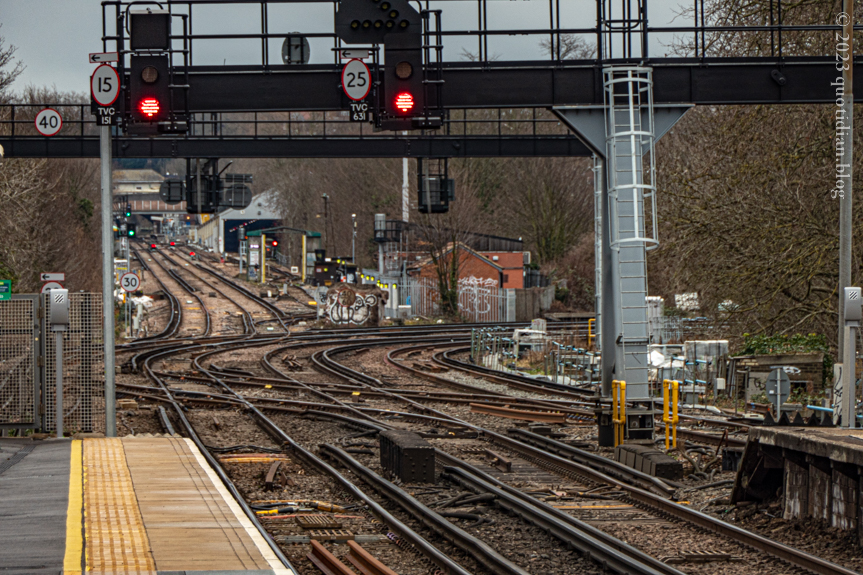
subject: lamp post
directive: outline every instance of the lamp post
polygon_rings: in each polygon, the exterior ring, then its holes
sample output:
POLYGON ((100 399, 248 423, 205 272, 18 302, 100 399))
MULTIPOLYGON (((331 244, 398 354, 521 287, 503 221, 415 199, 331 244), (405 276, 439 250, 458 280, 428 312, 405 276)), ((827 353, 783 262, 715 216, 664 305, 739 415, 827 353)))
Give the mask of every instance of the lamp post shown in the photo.
POLYGON ((328 211, 328 201, 329 197, 327 193, 323 193, 322 196, 324 203, 324 232, 325 238, 324 247, 329 253, 329 242, 330 238, 329 229, 328 222, 329 224, 328 211))
POLYGON ((352 263, 356 265, 355 250, 355 246, 357 231, 356 215, 354 212, 351 216, 352 220, 352 263))

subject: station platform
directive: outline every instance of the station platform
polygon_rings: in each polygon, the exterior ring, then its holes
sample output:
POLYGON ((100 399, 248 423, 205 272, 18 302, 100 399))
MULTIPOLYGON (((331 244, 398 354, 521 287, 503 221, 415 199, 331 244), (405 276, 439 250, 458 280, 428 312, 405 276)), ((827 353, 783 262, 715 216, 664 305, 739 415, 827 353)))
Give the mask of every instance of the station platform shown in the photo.
POLYGON ((747 501, 767 501, 781 497, 783 518, 793 520, 811 518, 828 522, 831 526, 844 530, 857 531, 859 540, 863 543, 863 429, 851 429, 827 427, 771 427, 750 427, 748 442, 741 462, 732 496, 732 503, 747 501))
POLYGON ((190 439, 163 437, 131 437, 72 440, 42 440, 0 439, 0 574, 119 574, 190 575, 219 574, 287 575, 293 571, 286 569, 190 439))

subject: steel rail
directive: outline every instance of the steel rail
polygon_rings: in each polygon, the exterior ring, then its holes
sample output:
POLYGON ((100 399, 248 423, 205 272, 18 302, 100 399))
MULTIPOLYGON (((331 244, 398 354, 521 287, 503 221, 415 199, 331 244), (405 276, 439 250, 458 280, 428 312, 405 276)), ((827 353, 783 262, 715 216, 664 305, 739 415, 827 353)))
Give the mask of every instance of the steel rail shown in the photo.
MULTIPOLYGON (((292 282, 300 278, 282 269, 277 264, 267 263, 267 270, 272 273, 281 275, 288 282, 292 282)), ((309 310, 317 311, 315 307, 308 304, 309 296, 300 288, 298 288, 292 285, 290 286, 300 290, 307 296, 305 302, 291 294, 286 293, 287 296, 296 303, 309 310)), ((208 253, 203 254, 203 257, 215 264, 217 259, 215 255, 208 253)), ((226 263, 227 262, 232 259, 238 262, 238 258, 230 256, 225 258, 226 263)))
POLYGON ((320 571, 326 575, 355 575, 353 571, 345 565, 330 552, 317 540, 311 540, 312 551, 306 556, 320 571))
MULTIPOLYGON (((155 258, 152 260, 170 277, 176 281, 180 287, 197 300, 205 316, 205 330, 199 337, 206 337, 210 335, 211 325, 211 318, 210 313, 203 300, 190 285, 173 270, 167 268, 155 258)), ((167 291, 163 283, 151 270, 151 273, 157 280, 162 287, 164 291, 167 291)), ((140 262, 144 263, 140 253, 134 249, 135 256, 140 262)))
MULTIPOLYGON (((584 404, 583 397, 579 395, 551 391, 544 388, 531 389, 517 382, 513 385, 509 382, 501 384, 526 391, 533 391, 543 395, 551 395, 557 397, 571 397, 571 400, 551 400, 529 399, 534 405, 554 409, 560 409, 572 414, 594 417, 593 411, 571 407, 572 403, 584 404)), ((479 394, 488 394, 489 392, 483 388, 442 377, 428 374, 432 377, 425 378, 436 383, 460 390, 473 391, 479 394)), ((396 349, 387 354, 385 361, 394 367, 401 368, 403 364, 395 359, 398 355, 425 349, 429 346, 417 345, 396 349)), ((499 393, 499 397, 521 404, 526 399, 499 393)), ((476 374, 477 378, 488 379, 484 374, 476 374)), ((421 377, 423 372, 415 372, 421 377)))
MULTIPOLYGON (((341 375, 341 377, 346 378, 350 378, 357 375, 357 373, 350 369, 343 366, 340 367, 342 368, 337 370, 341 375)), ((239 396, 240 400, 245 402, 248 406, 256 412, 262 417, 264 417, 255 407, 248 402, 243 399, 239 396)), ((164 351, 160 351, 153 355, 160 356, 171 352, 165 349, 164 351)), ((247 346, 252 342, 246 341, 237 342, 237 345, 247 346)), ((254 343, 257 345, 265 345, 271 342, 269 341, 263 342, 259 341, 254 343)), ((224 351, 222 348, 218 350, 214 350, 208 353, 208 354, 218 353, 224 351)), ((332 364, 337 363, 328 359, 329 367, 332 368, 332 364)), ((200 355, 195 358, 196 363, 201 359, 201 355, 200 355)), ((184 346, 182 349, 183 352, 188 351, 188 347, 184 346)), ((153 357, 149 357, 146 361, 147 365, 153 357)), ((649 496, 656 497, 651 494, 646 492, 642 492, 649 496)), ((393 394, 393 398, 399 398, 398 394, 393 394)), ((174 402, 175 409, 179 409, 178 405, 174 402)), ((468 423, 468 427, 476 428, 476 426, 470 426, 468 423)), ((165 393, 169 394, 169 393, 166 387, 165 393)), ((636 493, 642 490, 638 490, 632 493, 636 493)), ((208 375, 212 375, 208 371, 208 375)), ((219 345, 225 345, 223 344, 216 344, 219 345)), ((199 347, 198 345, 193 347, 199 347)), ((408 402, 412 404, 414 402, 408 402)), ((498 435, 497 433, 492 435, 498 435)), ((219 378, 214 378, 217 380, 219 378)), ((637 489, 636 487, 632 489, 637 489)), ((334 398, 330 398, 331 400, 334 398)), ((182 415, 182 413, 179 414, 182 415)))
POLYGON ((222 282, 227 284, 250 299, 271 312, 276 320, 287 333, 291 333, 285 321, 285 313, 275 306, 255 295, 246 288, 214 270, 197 262, 193 262, 194 266, 201 270, 219 278, 222 282))
POLYGON ((489 481, 492 478, 467 464, 436 449, 436 457, 451 458, 457 466, 445 467, 443 477, 479 493, 490 493, 495 496, 494 503, 509 512, 522 517, 597 562, 618 573, 629 575, 684 575, 682 572, 597 529, 513 488, 506 489, 489 481))
MULTIPOLYGON (((678 427, 676 431, 678 438, 687 439, 697 443, 719 446, 724 445, 731 447, 745 447, 747 443, 747 439, 740 439, 740 438, 695 431, 690 429, 683 429, 678 427)), ((665 433, 665 424, 661 422, 655 429, 659 432, 665 433)))
MULTIPOLYGON (((254 320, 249 312, 233 298, 228 295, 222 290, 200 276, 195 275, 196 280, 201 282, 218 293, 224 298, 236 306, 242 314, 244 334, 253 335, 257 333, 254 320)), ((160 250, 157 252, 168 261, 172 263, 179 268, 178 262, 160 250)), ((225 278, 217 274, 213 274, 225 283, 228 283, 225 278)))
MULTIPOLYGON (((821 575, 852 575, 856 572, 783 544, 725 522, 677 503, 636 486, 608 477, 604 481, 624 491, 628 497, 653 509, 727 537, 783 560, 793 565, 821 575)), ((549 438, 514 429, 520 435, 529 434, 533 444, 544 443, 548 447, 568 453, 572 447, 549 438)), ((547 460, 567 468, 572 461, 551 453, 546 453, 547 460)), ((518 447, 519 442, 511 439, 508 445, 518 447)))
MULTIPOLYGON (((396 533, 408 541, 422 552, 445 573, 456 575, 469 575, 467 571, 436 549, 419 535, 399 521, 330 466, 294 442, 256 407, 246 399, 227 388, 235 396, 238 405, 242 404, 250 411, 254 419, 272 436, 282 445, 287 445, 290 450, 337 480, 344 488, 366 504, 376 516, 396 533)), ((148 371, 150 377, 155 379, 161 386, 180 416, 184 426, 197 443, 201 443, 190 424, 183 414, 178 403, 172 396, 167 387, 152 371, 148 371)), ((202 443, 198 446, 206 456, 211 465, 218 467, 217 471, 223 479, 233 485, 230 480, 202 443)), ((255 516, 254 522, 265 535, 267 539, 275 548, 280 559, 285 558, 269 535, 263 528, 255 516)), ((234 487, 232 492, 240 501, 245 510, 249 508, 234 487)), ((363 422, 363 426, 372 426, 379 430, 386 429, 371 422, 363 422)), ((235 344, 245 346, 251 344, 247 339, 235 344)), ((148 358, 144 365, 145 369, 149 370, 149 361, 153 358, 148 358)), ((270 342, 256 342, 256 345, 264 345, 270 342)), ((198 361, 203 357, 199 355, 194 361, 198 361)), ((213 377, 218 383, 220 378, 213 377)), ((291 565, 284 559, 285 565, 291 565)), ((224 350, 214 350, 212 353, 224 350)), ((163 354, 171 353, 166 350, 163 354)))
POLYGON ((433 356, 433 361, 449 367, 494 381, 511 385, 518 383, 524 385, 531 386, 531 390, 538 388, 545 388, 570 394, 579 394, 583 398, 596 396, 596 388, 583 388, 545 381, 516 374, 505 373, 482 366, 461 362, 450 357, 451 353, 462 353, 470 350, 469 346, 438 353, 433 356))
POLYGON ((350 562, 354 564, 359 571, 365 575, 397 575, 397 573, 388 567, 376 558, 367 550, 354 541, 346 541, 350 549, 349 555, 347 557, 350 562))
POLYGON ((565 423, 566 415, 560 412, 556 413, 545 411, 535 411, 520 409, 514 409, 503 406, 499 406, 479 403, 470 403, 471 412, 500 417, 525 421, 552 423, 556 423, 561 424, 565 423))
POLYGON ((137 339, 138 342, 165 339, 174 337, 177 333, 182 320, 182 309, 177 298, 153 272, 149 266, 133 247, 132 251, 145 270, 149 271, 159 284, 169 300, 171 317, 169 319, 164 329, 158 334, 137 339))
MULTIPOLYGON (((587 553, 592 559, 620 573, 631 574, 649 574, 681 575, 679 571, 649 556, 620 540, 574 518, 562 512, 480 472, 465 462, 436 448, 436 457, 447 464, 462 467, 471 471, 476 471, 476 476, 506 492, 501 498, 510 500, 511 509, 529 521, 547 530, 551 535, 583 552, 587 553), (522 509, 516 509, 520 504, 516 502, 520 499, 523 503, 522 509)), ((355 427, 382 430, 384 428, 330 413, 318 413, 320 417, 330 418, 355 427)))
MULTIPOLYGON (((602 482, 606 473, 656 492, 665 497, 669 497, 676 490, 660 479, 646 474, 618 462, 560 443, 570 450, 569 455, 579 461, 569 461, 581 475, 599 474, 597 481, 602 482), (603 473, 598 472, 595 468, 603 469, 603 473)), ((492 441, 518 445, 524 451, 525 449, 534 451, 533 455, 542 454, 542 450, 529 446, 524 442, 515 440, 450 415, 416 403, 398 394, 392 393, 392 397, 410 405, 422 412, 432 413, 444 420, 454 421, 489 436, 492 441)), ((360 381, 364 378, 376 380, 340 364, 324 355, 331 373, 350 381, 360 381)), ((416 376, 439 381, 443 378, 398 363, 400 368, 416 376)), ((359 348, 360 343, 333 349, 359 348)))
MULTIPOLYGON (((626 492, 627 497, 652 509, 688 523, 694 524, 740 543, 767 553, 792 565, 820 575, 852 575, 856 572, 820 558, 727 523, 669 500, 664 497, 608 476, 589 468, 585 468, 574 462, 487 430, 481 431, 495 443, 499 443, 514 450, 528 455, 528 461, 532 457, 551 464, 561 470, 587 477, 591 481, 608 484, 626 492)), ((366 422, 355 422, 362 426, 366 422)), ((325 417, 332 414, 319 414, 325 417)))
MULTIPOLYGON (((280 444, 287 446, 289 451, 330 477, 334 479, 351 495, 368 506, 370 512, 375 516, 394 533, 414 546, 443 572, 448 575, 472 575, 464 568, 390 513, 374 499, 370 497, 333 467, 297 443, 256 408, 252 405, 251 410, 252 416, 261 426, 272 437, 280 444)), ((385 428, 366 422, 354 422, 357 423, 382 430, 385 428)))
POLYGON ((329 444, 325 444, 321 446, 321 451, 337 460, 366 483, 392 501, 398 504, 401 508, 430 529, 482 563, 491 568, 492 572, 499 574, 529 575, 527 571, 508 560, 486 543, 463 530, 392 483, 374 473, 337 447, 329 444))
MULTIPOLYGON (((607 475, 589 467, 518 441, 464 422, 459 422, 470 428, 480 431, 494 442, 511 448, 515 451, 527 455, 528 459, 534 458, 557 467, 562 470, 582 476, 588 476, 591 480, 612 485, 626 492, 628 497, 652 508, 713 531, 782 559, 794 565, 822 575, 851 575, 852 571, 787 546, 783 545, 682 506, 666 499, 667 495, 658 495, 607 475)), ((536 435, 536 441, 554 442, 556 448, 564 448, 568 451, 576 448, 536 435)), ((607 468, 615 468, 616 463, 606 459, 607 468)), ((446 418, 442 420, 450 424, 453 418, 446 418)), ((344 379, 352 376, 342 374, 344 379)), ((409 371, 414 371, 406 366, 402 366, 409 371)), ((342 365, 343 370, 352 371, 342 365)))
MULTIPOLYGON (((248 505, 238 490, 219 463, 210 453, 195 431, 193 427, 186 417, 180 404, 175 398, 165 383, 157 376, 153 372, 149 364, 155 358, 177 352, 177 350, 160 350, 147 357, 143 362, 142 366, 147 376, 161 387, 186 432, 196 445, 201 453, 243 510, 246 515, 253 523, 279 560, 284 565, 296 574, 298 573, 260 522, 256 514, 248 505)), ((190 348, 183 346, 180 351, 185 352, 190 348)), ((213 344, 203 344, 204 347, 213 344)))

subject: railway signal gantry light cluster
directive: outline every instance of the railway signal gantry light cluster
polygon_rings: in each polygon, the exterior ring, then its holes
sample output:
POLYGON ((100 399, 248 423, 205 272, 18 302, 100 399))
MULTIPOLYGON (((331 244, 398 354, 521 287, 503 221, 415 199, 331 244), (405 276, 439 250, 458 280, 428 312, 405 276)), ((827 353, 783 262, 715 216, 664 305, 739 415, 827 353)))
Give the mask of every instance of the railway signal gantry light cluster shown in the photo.
POLYGON ((381 128, 391 130, 407 130, 420 126, 429 128, 427 120, 426 92, 424 83, 422 17, 406 0, 356 0, 340 3, 336 17, 336 32, 343 41, 349 44, 382 44, 384 48, 383 92, 379 111, 381 128))
POLYGON ((409 129, 415 126, 414 118, 422 118, 425 114, 426 104, 425 99, 422 45, 421 33, 414 34, 394 34, 387 38, 384 50, 386 63, 384 69, 384 115, 382 119, 382 127, 390 129, 409 129))
POLYGON ((127 104, 127 133, 135 135, 155 135, 161 133, 174 133, 186 131, 186 122, 179 119, 180 115, 175 108, 183 87, 173 85, 170 50, 171 52, 170 32, 171 16, 166 10, 130 10, 130 42, 133 52, 130 56, 129 80, 127 104))

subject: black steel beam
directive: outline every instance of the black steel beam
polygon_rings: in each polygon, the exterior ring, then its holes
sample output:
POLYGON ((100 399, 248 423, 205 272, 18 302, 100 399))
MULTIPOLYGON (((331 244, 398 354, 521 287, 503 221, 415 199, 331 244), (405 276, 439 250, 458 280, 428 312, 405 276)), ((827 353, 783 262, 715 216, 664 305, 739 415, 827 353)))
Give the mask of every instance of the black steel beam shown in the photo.
MULTIPOLYGON (((210 157, 233 158, 316 158, 391 158, 414 157, 546 157, 591 156, 589 149, 575 137, 558 136, 514 138, 482 137, 394 137, 340 138, 300 138, 284 139, 198 138, 180 139, 158 138, 114 138, 113 158, 195 158, 210 157)), ((0 135, 0 143, 8 157, 99 158, 99 141, 97 137, 63 138, 10 138, 0 135)))
MULTIPOLYGON (((787 58, 780 62, 770 59, 654 59, 640 64, 654 67, 654 99, 655 103, 748 104, 830 103, 836 100, 835 86, 830 86, 837 76, 834 61, 822 58, 787 58), (777 69, 786 80, 783 86, 770 74, 777 69)), ((445 108, 523 108, 571 105, 595 105, 603 103, 601 67, 590 61, 571 61, 559 66, 545 62, 505 62, 450 64, 444 67, 443 103, 445 108)), ((265 73, 257 66, 234 67, 224 66, 193 67, 189 69, 189 102, 191 111, 314 110, 346 110, 350 106, 340 87, 339 66, 270 66, 265 73)), ((863 101, 863 77, 858 75, 854 82, 858 101, 863 101)))

